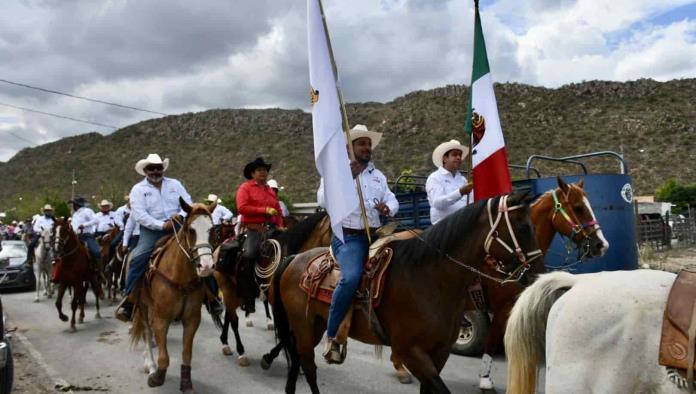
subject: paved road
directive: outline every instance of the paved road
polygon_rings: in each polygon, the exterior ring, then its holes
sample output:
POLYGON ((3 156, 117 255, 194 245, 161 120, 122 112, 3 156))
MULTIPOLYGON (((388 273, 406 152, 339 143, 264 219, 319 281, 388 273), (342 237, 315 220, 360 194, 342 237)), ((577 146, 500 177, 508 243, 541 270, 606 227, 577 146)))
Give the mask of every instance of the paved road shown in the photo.
MULTIPOLYGON (((160 388, 152 389, 147 386, 146 375, 142 371, 142 344, 131 350, 126 325, 113 318, 113 307, 102 307, 102 319, 95 319, 94 298, 89 294, 86 320, 74 334, 69 331, 69 324, 60 321, 52 300, 43 300, 39 303, 32 303, 33 293, 13 293, 1 295, 10 326, 16 326, 20 339, 26 339, 35 351, 33 356, 43 360, 53 379, 64 379, 75 391, 92 390, 120 393, 178 393, 182 327, 175 325, 170 329, 169 338, 171 360, 166 383, 160 388)), ((283 393, 287 365, 282 357, 266 372, 259 367, 260 357, 274 345, 274 334, 264 328, 265 317, 258 312, 254 317, 255 327, 242 327, 240 333, 252 365, 247 368, 236 365, 236 355, 229 357, 222 354, 217 331, 206 313, 195 339, 192 373, 194 387, 198 393, 226 393, 240 391, 247 393, 283 393)), ((418 385, 401 385, 394 376, 389 358, 389 348, 385 349, 383 360, 374 358, 372 347, 353 341, 349 345, 349 353, 346 362, 340 366, 330 366, 324 363, 317 347, 318 377, 321 391, 331 393, 418 393, 418 385)), ((441 375, 453 393, 479 393, 477 372, 480 360, 452 355, 441 375)), ((499 385, 498 392, 504 392, 505 361, 497 360, 493 367, 493 380, 499 385)), ((297 392, 310 392, 306 383, 301 376, 297 392)), ((64 300, 64 311, 69 308, 69 301, 64 300)), ((263 311, 263 306, 258 306, 257 311, 263 311)))

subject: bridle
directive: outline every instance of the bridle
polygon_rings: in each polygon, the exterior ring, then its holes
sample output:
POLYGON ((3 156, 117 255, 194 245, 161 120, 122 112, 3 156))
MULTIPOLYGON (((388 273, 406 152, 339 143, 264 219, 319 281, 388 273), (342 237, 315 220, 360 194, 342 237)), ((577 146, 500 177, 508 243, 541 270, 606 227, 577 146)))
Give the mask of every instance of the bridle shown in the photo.
MULTIPOLYGON (((559 199, 555 189, 551 192, 554 203, 554 211, 552 215, 552 223, 555 219, 556 215, 560 214, 569 225, 571 228, 571 233, 567 236, 559 233, 562 237, 566 237, 568 240, 566 247, 567 250, 572 249, 571 243, 575 242, 576 236, 581 235, 581 247, 582 257, 587 256, 590 252, 590 236, 601 228, 597 220, 594 219, 581 224, 576 215, 573 213, 569 214, 563 207, 562 203, 559 199)), ((564 198, 563 202, 569 204, 568 194, 563 195, 564 198)))
POLYGON ((487 201, 487 207, 489 222, 491 228, 484 242, 484 247, 487 262, 495 262, 495 270, 500 273, 508 275, 502 283, 519 281, 527 270, 529 270, 531 262, 541 257, 543 253, 538 249, 525 253, 520 246, 511 224, 509 216, 509 212, 519 209, 525 208, 525 204, 520 204, 510 207, 507 206, 508 195, 505 195, 500 198, 495 220, 493 219, 492 210, 492 198, 487 201), (514 271, 508 274, 504 269, 504 264, 499 260, 490 255, 490 248, 494 241, 499 244, 510 253, 513 254, 519 265, 514 271), (504 219, 513 244, 513 246, 509 245, 498 236, 498 228, 501 224, 503 217, 504 219))
MULTIPOLYGON (((183 246, 181 241, 178 236, 178 232, 173 226, 172 230, 174 234, 176 242, 178 246, 183 253, 187 258, 189 263, 196 267, 197 264, 201 257, 208 255, 212 257, 213 253, 212 254, 213 249, 212 245, 208 242, 198 243, 191 246, 189 242, 188 237, 182 237, 185 243, 186 243, 186 247, 183 246), (207 252, 199 252, 200 249, 207 249, 207 252)), ((175 218, 173 220, 177 223, 181 225, 181 230, 184 231, 188 228, 185 223, 181 222, 175 218)))
POLYGON ((57 238, 57 242, 55 244, 55 251, 54 249, 56 259, 61 259, 65 257, 69 256, 75 253, 79 248, 81 242, 77 241, 75 247, 67 253, 64 253, 63 250, 70 238, 70 232, 69 223, 62 223, 59 227, 65 227, 65 236, 55 234, 52 236, 57 238))

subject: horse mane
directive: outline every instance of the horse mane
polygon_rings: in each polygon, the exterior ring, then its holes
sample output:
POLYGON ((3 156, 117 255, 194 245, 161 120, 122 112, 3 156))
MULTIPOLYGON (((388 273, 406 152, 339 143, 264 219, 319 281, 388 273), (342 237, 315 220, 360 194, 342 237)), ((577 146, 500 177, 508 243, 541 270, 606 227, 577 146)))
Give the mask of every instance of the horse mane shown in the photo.
POLYGON ((321 211, 315 213, 300 221, 285 232, 278 234, 277 239, 279 242, 287 247, 287 255, 296 254, 300 249, 316 227, 327 215, 326 211, 321 211))
MULTIPOLYGON (((400 263, 415 266, 426 264, 430 261, 439 260, 444 257, 442 253, 447 253, 467 242, 470 235, 474 233, 478 226, 478 221, 486 206, 487 200, 482 200, 466 206, 449 215, 423 232, 420 236, 394 243, 394 251, 395 257, 400 263)), ((499 196, 494 201, 493 205, 497 207, 499 196)))

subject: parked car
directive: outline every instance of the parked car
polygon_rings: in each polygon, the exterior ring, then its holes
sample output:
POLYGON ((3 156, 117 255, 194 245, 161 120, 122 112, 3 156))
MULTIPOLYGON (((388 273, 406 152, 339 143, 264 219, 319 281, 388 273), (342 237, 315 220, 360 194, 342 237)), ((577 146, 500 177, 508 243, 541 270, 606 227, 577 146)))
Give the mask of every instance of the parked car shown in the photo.
POLYGON ((27 260, 27 246, 23 241, 9 240, 1 240, 0 261, 0 289, 26 289, 31 290, 35 289, 36 280, 31 266, 27 260))
POLYGON ((8 336, 6 335, 5 318, 1 299, 0 302, 0 394, 9 394, 12 390, 14 370, 14 367, 11 347, 8 336))

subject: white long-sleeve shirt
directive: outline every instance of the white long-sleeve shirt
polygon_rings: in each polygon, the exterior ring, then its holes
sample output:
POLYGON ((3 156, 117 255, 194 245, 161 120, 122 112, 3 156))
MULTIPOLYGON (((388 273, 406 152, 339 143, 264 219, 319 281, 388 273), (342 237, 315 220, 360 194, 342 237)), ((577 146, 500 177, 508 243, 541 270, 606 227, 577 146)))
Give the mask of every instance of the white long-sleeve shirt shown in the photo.
POLYGON ((435 172, 431 173, 426 182, 426 190, 430 207, 430 213, 431 223, 435 224, 450 214, 467 205, 467 201, 473 203, 473 193, 468 196, 460 194, 460 188, 467 184, 467 179, 458 172, 454 175, 449 171, 440 166, 435 172))
POLYGON ((86 207, 82 207, 73 213, 72 218, 71 224, 75 232, 79 234, 80 232, 79 227, 83 226, 82 234, 94 234, 98 221, 96 215, 92 209, 86 207))
MULTIPOLYGON (((385 202, 389 209, 389 216, 393 216, 398 212, 399 206, 398 200, 388 187, 387 180, 383 173, 374 167, 371 161, 366 168, 358 175, 362 189, 369 226, 375 228, 381 226, 380 217, 380 212, 375 207, 378 202, 385 202)), ((362 218, 360 205, 345 219, 341 222, 343 227, 354 229, 364 229, 364 223, 362 218)), ((324 188, 324 182, 322 178, 317 194, 317 201, 320 206, 325 207, 324 188)))
POLYGON ((159 189, 148 182, 147 178, 133 186, 129 196, 131 207, 131 215, 139 225, 152 230, 162 230, 165 221, 178 212, 181 216, 186 216, 186 212, 181 209, 179 203, 179 197, 182 197, 185 202, 192 204, 191 197, 179 181, 171 178, 164 177, 162 181, 161 188, 159 189))
POLYGON ((96 229, 97 232, 109 232, 113 227, 118 226, 119 228, 123 228, 123 224, 116 213, 112 211, 106 213, 100 212, 96 213, 96 215, 98 222, 96 229))
POLYGON ((45 215, 41 215, 43 216, 38 217, 34 223, 33 228, 34 232, 38 234, 41 234, 43 230, 48 229, 52 229, 53 225, 54 225, 54 221, 53 217, 46 217, 45 215))
POLYGON ((221 204, 217 204, 216 208, 214 210, 211 215, 212 219, 213 225, 217 225, 222 224, 223 221, 227 221, 231 220, 234 216, 232 212, 221 204))
POLYGON ((130 215, 131 210, 130 209, 127 205, 128 204, 125 204, 116 209, 115 213, 118 218, 123 225, 125 226, 126 220, 126 215, 130 215))
POLYGON ((129 216, 125 225, 123 238, 122 241, 122 245, 127 248, 131 236, 135 236, 140 234, 140 226, 136 222, 132 216, 129 216))

